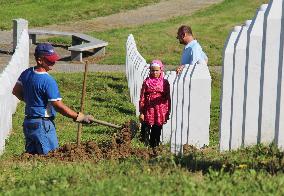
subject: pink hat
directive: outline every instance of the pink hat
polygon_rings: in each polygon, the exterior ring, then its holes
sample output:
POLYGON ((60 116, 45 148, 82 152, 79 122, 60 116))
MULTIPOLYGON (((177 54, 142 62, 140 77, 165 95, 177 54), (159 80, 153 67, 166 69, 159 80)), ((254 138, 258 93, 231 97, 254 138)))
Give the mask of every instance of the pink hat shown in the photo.
POLYGON ((161 68, 162 71, 164 67, 164 66, 162 62, 159 60, 153 60, 150 66, 157 66, 161 68))

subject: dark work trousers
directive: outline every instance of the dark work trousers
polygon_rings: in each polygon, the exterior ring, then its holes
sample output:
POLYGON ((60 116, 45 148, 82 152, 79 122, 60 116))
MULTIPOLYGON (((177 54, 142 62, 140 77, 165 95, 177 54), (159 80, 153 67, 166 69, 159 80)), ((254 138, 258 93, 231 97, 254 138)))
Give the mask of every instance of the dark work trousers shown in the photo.
POLYGON ((143 122, 142 124, 141 122, 141 135, 140 140, 145 143, 146 146, 150 144, 151 147, 153 148, 159 145, 160 141, 160 138, 162 126, 154 125, 152 126, 147 124, 143 122))

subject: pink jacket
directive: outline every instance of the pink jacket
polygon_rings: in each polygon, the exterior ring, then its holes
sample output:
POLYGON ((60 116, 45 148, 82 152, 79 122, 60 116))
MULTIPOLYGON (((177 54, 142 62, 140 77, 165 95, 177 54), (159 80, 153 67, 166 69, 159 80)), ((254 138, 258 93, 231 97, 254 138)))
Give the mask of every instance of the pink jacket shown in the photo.
POLYGON ((169 118, 171 104, 170 93, 170 86, 167 80, 165 78, 163 84, 163 88, 156 88, 158 89, 149 88, 146 81, 150 78, 149 77, 144 80, 141 90, 139 105, 139 108, 140 114, 144 114, 144 122, 150 125, 158 125, 160 126, 166 123, 166 122, 169 118))

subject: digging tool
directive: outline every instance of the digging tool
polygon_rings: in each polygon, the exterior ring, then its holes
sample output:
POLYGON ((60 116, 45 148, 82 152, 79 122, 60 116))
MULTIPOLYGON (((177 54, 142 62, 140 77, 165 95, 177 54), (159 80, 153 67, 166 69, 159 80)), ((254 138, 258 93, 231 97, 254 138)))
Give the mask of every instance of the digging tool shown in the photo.
MULTIPOLYGON (((82 90, 81 103, 81 107, 80 112, 82 112, 83 114, 84 108, 84 103, 86 91, 86 82, 88 67, 88 61, 86 61, 85 65, 85 69, 83 83, 82 90)), ((123 127, 124 126, 117 125, 107 122, 96 119, 95 119, 92 121, 98 124, 114 128, 118 129, 122 129, 123 127)), ((131 136, 132 138, 134 137, 136 133, 139 128, 136 122, 131 120, 129 123, 129 128, 131 132, 131 136)), ((80 123, 78 124, 77 139, 77 146, 79 146, 80 145, 81 137, 82 124, 80 123)))
MULTIPOLYGON (((139 129, 139 127, 135 121, 131 120, 130 122, 129 120, 129 125, 128 125, 131 132, 131 138, 133 138, 136 134, 139 129)), ((93 123, 94 122, 98 124, 114 128, 118 129, 122 129, 124 127, 119 125, 118 125, 103 121, 95 119, 94 119, 93 123)))
POLYGON ((122 127, 122 126, 117 125, 107 122, 95 119, 94 118, 94 122, 98 124, 103 125, 114 128, 119 129, 123 128, 122 127))
MULTIPOLYGON (((84 108, 84 102, 86 91, 86 82, 88 67, 88 61, 85 62, 85 67, 84 76, 82 89, 81 104, 80 112, 82 112, 83 114, 84 108)), ((79 146, 80 145, 81 137, 82 124, 80 123, 78 124, 77 139, 77 146, 79 146)))

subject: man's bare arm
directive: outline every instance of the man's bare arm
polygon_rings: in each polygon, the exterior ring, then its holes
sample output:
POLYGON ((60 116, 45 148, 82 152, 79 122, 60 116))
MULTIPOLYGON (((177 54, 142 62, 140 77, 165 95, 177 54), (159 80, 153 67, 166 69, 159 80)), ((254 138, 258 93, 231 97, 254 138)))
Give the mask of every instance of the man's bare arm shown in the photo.
POLYGON ((21 84, 20 83, 16 83, 12 91, 12 94, 16 96, 19 100, 24 101, 23 92, 23 88, 21 84))
POLYGON ((77 118, 78 115, 79 114, 67 106, 60 100, 56 101, 53 101, 51 102, 54 107, 56 110, 58 112, 64 116, 68 117, 73 119, 73 120, 77 118))
POLYGON ((52 104, 58 112, 65 116, 73 119, 74 121, 85 124, 89 124, 93 122, 94 121, 94 117, 91 115, 86 115, 80 112, 76 112, 67 106, 60 100, 56 101, 52 101, 52 104))

